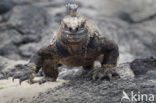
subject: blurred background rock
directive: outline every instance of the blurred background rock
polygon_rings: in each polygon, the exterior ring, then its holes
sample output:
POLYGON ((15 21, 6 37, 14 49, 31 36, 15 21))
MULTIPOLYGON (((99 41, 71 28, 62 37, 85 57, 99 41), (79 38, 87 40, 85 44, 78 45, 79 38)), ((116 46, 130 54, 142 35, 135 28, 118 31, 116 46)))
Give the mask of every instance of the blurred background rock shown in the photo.
MULTIPOLYGON (((102 34, 111 38, 115 40, 119 44, 120 50, 120 56, 119 63, 130 61, 136 58, 141 57, 148 57, 156 55, 156 46, 154 46, 156 43, 156 17, 156 1, 154 0, 95 0, 97 1, 89 0, 77 0, 80 6, 79 13, 83 14, 89 18, 94 20, 94 21, 100 29, 102 34)), ((31 56, 35 52, 41 47, 49 43, 52 38, 53 34, 59 26, 61 20, 65 15, 65 2, 68 1, 60 0, 1 0, 0 3, 0 55, 7 58, 15 60, 28 60, 31 56)))

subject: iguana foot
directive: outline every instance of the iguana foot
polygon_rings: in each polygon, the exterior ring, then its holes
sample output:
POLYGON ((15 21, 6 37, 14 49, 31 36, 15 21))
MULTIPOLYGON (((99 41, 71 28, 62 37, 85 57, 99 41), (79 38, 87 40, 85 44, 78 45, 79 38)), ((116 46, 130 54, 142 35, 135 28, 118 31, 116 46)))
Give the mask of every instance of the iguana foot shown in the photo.
POLYGON ((26 80, 31 80, 29 81, 33 80, 36 75, 36 74, 31 68, 30 70, 30 66, 26 65, 24 65, 23 64, 22 69, 24 69, 24 72, 20 73, 15 73, 13 76, 12 81, 14 81, 14 79, 19 79, 19 84, 21 85, 22 82, 26 80))
POLYGON ((91 74, 92 79, 95 80, 100 81, 98 80, 109 79, 107 80, 111 81, 113 77, 119 77, 119 75, 116 71, 115 69, 111 68, 104 68, 101 67, 99 68, 94 69, 88 73, 91 74))

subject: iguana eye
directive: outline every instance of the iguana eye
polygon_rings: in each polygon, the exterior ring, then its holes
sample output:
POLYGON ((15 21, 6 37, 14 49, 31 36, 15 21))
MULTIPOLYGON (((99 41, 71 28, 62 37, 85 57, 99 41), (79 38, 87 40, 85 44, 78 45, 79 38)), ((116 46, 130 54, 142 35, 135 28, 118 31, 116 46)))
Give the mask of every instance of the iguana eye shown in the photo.
POLYGON ((69 27, 65 24, 64 23, 64 28, 68 28, 69 27))
POLYGON ((81 26, 81 28, 84 28, 85 27, 85 23, 82 23, 81 26))

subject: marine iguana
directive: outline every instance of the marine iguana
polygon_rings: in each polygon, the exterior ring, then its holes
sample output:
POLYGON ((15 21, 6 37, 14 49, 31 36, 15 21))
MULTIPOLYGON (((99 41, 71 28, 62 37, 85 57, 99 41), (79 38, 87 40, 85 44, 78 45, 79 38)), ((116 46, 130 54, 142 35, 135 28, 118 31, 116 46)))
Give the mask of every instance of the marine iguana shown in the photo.
POLYGON ((78 5, 75 3, 71 2, 66 5, 67 10, 67 14, 62 20, 57 32, 54 34, 54 38, 53 39, 49 45, 43 47, 34 54, 30 60, 26 67, 29 72, 25 74, 20 76, 16 74, 13 77, 13 79, 19 78, 20 79, 20 83, 26 80, 30 80, 32 84, 33 83, 34 83, 33 79, 38 71, 42 68, 43 71, 45 75, 45 77, 37 82, 42 83, 43 83, 47 81, 56 81, 59 71, 58 73, 58 68, 60 64, 63 64, 69 66, 82 66, 86 71, 90 72, 91 76, 93 80, 100 80, 105 77, 112 78, 112 75, 116 74, 114 68, 117 64, 117 60, 119 56, 119 50, 118 46, 114 41, 107 38, 102 35, 99 31, 97 27, 92 21, 85 17, 77 13, 78 5), (101 63, 102 67, 96 68, 94 66, 94 62, 98 60, 101 63))

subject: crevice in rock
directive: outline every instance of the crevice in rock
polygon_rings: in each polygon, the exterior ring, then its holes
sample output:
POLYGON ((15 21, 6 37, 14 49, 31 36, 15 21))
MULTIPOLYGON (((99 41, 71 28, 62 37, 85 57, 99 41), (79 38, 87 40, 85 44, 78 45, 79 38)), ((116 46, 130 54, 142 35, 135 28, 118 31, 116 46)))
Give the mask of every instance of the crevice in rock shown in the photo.
POLYGON ((136 24, 141 23, 152 20, 156 18, 156 14, 150 15, 147 17, 143 19, 137 21, 133 20, 133 19, 130 14, 125 12, 121 12, 118 17, 122 20, 130 24, 136 24))
POLYGON ((25 33, 16 27, 12 27, 10 28, 16 30, 19 34, 24 35, 25 33))
POLYGON ((152 20, 156 18, 156 14, 155 14, 148 16, 148 17, 138 21, 134 21, 135 25, 137 23, 141 23, 152 20))

